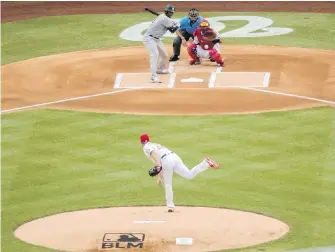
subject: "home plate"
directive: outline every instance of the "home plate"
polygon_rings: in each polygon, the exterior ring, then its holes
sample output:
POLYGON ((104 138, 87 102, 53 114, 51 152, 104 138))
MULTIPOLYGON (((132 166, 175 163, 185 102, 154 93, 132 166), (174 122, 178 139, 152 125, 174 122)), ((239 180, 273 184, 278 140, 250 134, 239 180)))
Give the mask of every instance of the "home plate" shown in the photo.
POLYGON ((204 72, 190 73, 184 72, 186 73, 177 73, 176 76, 175 80, 174 87, 179 88, 208 88, 209 79, 210 77, 210 73, 204 72))

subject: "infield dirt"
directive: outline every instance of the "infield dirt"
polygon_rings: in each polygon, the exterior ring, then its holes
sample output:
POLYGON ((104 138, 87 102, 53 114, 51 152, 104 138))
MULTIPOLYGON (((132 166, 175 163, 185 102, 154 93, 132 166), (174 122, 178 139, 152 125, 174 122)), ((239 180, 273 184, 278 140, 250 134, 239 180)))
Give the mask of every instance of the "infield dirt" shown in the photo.
MULTIPOLYGON (((232 88, 210 88, 204 83, 182 83, 183 78, 201 78, 208 81, 208 66, 196 66, 192 69, 182 63, 187 61, 187 53, 183 51, 181 60, 174 68, 184 71, 184 75, 177 75, 174 88, 138 90, 48 105, 47 108, 99 112, 154 114, 211 114, 248 113, 277 110, 299 109, 326 105, 319 100, 335 101, 335 51, 267 46, 227 45, 223 44, 226 66, 223 71, 241 72, 254 71, 271 72, 269 87, 265 89, 251 90, 232 88), (302 98, 311 96, 317 100, 302 98), (275 92, 293 95, 281 95, 275 92)), ((174 242, 177 236, 194 238, 194 245, 182 248, 182 251, 198 251, 244 247, 262 243, 282 237, 289 229, 287 225, 274 219, 250 213, 221 209, 180 207, 175 213, 167 215, 165 208, 158 207, 144 208, 95 209, 62 214, 39 219, 25 224, 16 231, 16 236, 28 243, 70 251, 96 251, 102 234, 110 232, 144 232, 148 234, 147 247, 141 251, 179 251, 174 242), (160 224, 143 224, 135 227, 133 221, 140 219, 148 220, 154 216, 158 220, 166 220, 160 224), (46 224, 53 227, 46 232, 46 224), (89 240, 90 244, 80 242, 89 240)), ((101 49, 60 54, 31 59, 2 66, 2 109, 5 110, 42 103, 112 91, 117 72, 148 72, 149 58, 143 47, 129 47, 120 49, 101 49)), ((123 13, 140 11, 149 4, 151 8, 162 9, 166 2, 137 2, 129 6, 127 2, 4 2, 1 7, 2 11, 2 22, 6 22, 42 16, 99 13, 123 13)), ((330 2, 263 2, 262 4, 250 2, 197 2, 195 7, 203 11, 297 11, 334 12, 335 5, 330 2)), ((187 11, 190 7, 188 2, 176 2, 177 11, 187 11)))

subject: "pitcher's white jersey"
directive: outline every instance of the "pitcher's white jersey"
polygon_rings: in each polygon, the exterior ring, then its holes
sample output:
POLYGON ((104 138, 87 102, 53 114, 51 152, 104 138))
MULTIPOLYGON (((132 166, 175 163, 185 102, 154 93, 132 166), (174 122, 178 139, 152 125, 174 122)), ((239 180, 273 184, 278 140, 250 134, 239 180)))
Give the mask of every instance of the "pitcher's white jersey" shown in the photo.
POLYGON ((157 18, 153 20, 153 21, 145 33, 145 35, 150 36, 150 35, 156 38, 160 38, 166 33, 167 29, 175 25, 177 25, 177 23, 172 20, 164 14, 160 14, 157 18))
POLYGON ((153 162, 154 162, 151 157, 150 154, 152 151, 156 151, 157 155, 158 153, 159 157, 161 157, 166 154, 173 152, 167 148, 166 147, 156 143, 147 142, 143 147, 143 150, 146 157, 153 162))
POLYGON ((187 168, 179 156, 164 146, 159 144, 150 142, 146 142, 143 146, 143 150, 146 157, 154 163, 155 163, 153 159, 150 155, 151 152, 154 151, 159 155, 162 168, 161 174, 163 178, 163 182, 165 187, 165 193, 166 205, 170 208, 174 208, 173 195, 172 182, 173 174, 176 173, 183 177, 187 179, 192 179, 202 172, 208 169, 210 165, 208 162, 214 162, 209 159, 205 158, 202 162, 195 166, 190 170, 187 168))

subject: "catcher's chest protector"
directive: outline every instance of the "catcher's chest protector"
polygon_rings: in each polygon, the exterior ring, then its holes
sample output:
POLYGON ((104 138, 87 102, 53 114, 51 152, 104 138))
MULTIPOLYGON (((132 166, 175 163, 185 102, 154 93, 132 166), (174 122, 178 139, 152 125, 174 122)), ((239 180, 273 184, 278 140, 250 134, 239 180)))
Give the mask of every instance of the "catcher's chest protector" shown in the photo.
MULTIPOLYGON (((211 41, 208 41, 204 39, 201 29, 198 29, 195 33, 196 37, 197 36, 199 43, 202 48, 206 50, 210 50, 213 49, 214 45, 211 41), (206 46, 207 44, 207 48, 206 46)), ((209 29, 210 31, 210 28, 209 29)))

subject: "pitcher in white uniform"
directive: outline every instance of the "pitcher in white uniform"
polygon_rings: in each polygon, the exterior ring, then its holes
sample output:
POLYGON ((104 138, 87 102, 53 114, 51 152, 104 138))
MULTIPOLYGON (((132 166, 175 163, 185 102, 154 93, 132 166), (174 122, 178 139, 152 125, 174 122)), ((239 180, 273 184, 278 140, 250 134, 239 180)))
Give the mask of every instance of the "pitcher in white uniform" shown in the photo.
POLYGON ((178 24, 171 19, 171 18, 175 11, 175 8, 171 5, 167 5, 164 13, 159 15, 151 24, 148 28, 143 37, 143 42, 145 47, 149 53, 150 57, 150 71, 151 73, 150 82, 155 83, 162 83, 159 79, 157 74, 169 74, 168 69, 166 67, 168 55, 164 45, 161 40, 161 39, 168 29, 172 33, 178 29, 178 24))
POLYGON ((219 168, 219 165, 214 161, 208 157, 204 158, 202 162, 194 167, 190 170, 187 168, 179 156, 164 146, 159 144, 150 142, 149 136, 146 134, 140 136, 140 140, 143 147, 144 154, 149 160, 153 162, 155 166, 160 166, 161 171, 158 175, 157 183, 159 184, 164 183, 166 204, 168 208, 168 212, 173 212, 175 206, 173 201, 173 197, 172 180, 174 172, 183 177, 190 180, 197 176, 200 173, 208 169, 209 167, 214 168, 219 168))

